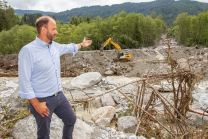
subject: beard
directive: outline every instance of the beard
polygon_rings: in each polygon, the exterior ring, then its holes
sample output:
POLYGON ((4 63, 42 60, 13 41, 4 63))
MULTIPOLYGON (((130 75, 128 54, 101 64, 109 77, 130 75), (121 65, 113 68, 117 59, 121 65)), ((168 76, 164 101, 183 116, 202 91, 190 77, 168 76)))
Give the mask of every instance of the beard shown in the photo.
POLYGON ((47 35, 46 33, 47 38, 51 41, 55 40, 55 35, 52 35, 47 29, 47 35))

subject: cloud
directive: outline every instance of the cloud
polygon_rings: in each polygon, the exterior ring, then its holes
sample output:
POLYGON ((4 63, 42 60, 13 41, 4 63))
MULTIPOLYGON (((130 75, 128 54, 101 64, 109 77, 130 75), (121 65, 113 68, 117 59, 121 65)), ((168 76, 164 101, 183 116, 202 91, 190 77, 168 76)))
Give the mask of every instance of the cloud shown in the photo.
MULTIPOLYGON (((135 3, 142 2, 146 2, 155 1, 153 0, 7 0, 9 5, 13 7, 14 9, 31 10, 37 10, 55 12, 59 12, 74 9, 72 8, 76 8, 86 6, 101 5, 105 5, 120 4, 126 2, 137 2, 135 3)), ((198 0, 198 1, 207 3, 207 0, 198 0)))
MULTIPOLYGON (((7 0, 9 5, 13 7, 14 9, 31 10, 52 11, 50 12, 59 12, 72 9, 75 8, 86 6, 99 5, 107 5, 118 4, 126 2, 126 0, 113 0, 115 1, 109 0, 57 0, 59 1, 55 0, 7 0)), ((150 1, 154 1, 152 0, 140 0, 139 2, 150 1)), ((131 0, 127 2, 137 2, 139 1, 137 0, 131 0)))

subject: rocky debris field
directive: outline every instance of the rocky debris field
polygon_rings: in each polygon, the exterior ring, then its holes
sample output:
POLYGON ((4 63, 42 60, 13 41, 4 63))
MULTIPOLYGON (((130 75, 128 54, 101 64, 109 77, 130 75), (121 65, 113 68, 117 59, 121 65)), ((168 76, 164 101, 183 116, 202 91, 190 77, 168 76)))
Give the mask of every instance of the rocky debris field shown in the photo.
MULTIPOLYGON (((82 103, 72 103, 77 100, 93 96, 97 96, 124 84, 130 82, 140 79, 137 77, 111 76, 103 77, 100 73, 96 72, 90 72, 81 75, 75 78, 71 77, 62 78, 62 86, 65 94, 68 99, 72 104, 78 118, 76 122, 74 132, 73 134, 74 138, 95 139, 112 138, 127 139, 146 139, 142 136, 135 136, 134 132, 135 132, 138 122, 137 118, 132 116, 132 113, 128 111, 132 106, 130 102, 121 94, 116 90, 101 96, 95 99, 89 103, 89 106, 84 109, 82 103), (81 84, 77 84, 78 81, 81 84)), ((19 89, 18 86, 18 77, 0 77, 0 96, 1 100, 0 105, 0 113, 4 111, 4 107, 9 105, 12 107, 9 110, 11 113, 18 109, 25 110, 28 108, 22 105, 22 99, 17 97, 19 89)), ((12 137, 16 139, 26 139, 30 138, 31 139, 36 138, 36 123, 34 118, 31 114, 30 116, 23 119, 17 121, 12 130, 12 137)), ((208 81, 201 81, 193 92, 193 97, 194 99, 191 108, 201 112, 203 111, 204 104, 208 104, 204 101, 200 101, 201 96, 208 97, 208 81)), ((61 138, 63 125, 62 121, 54 114, 51 125, 51 139, 61 138)), ((202 116, 195 113, 188 112, 189 118, 186 120, 189 125, 195 126, 199 126, 203 123, 201 121, 202 116)), ((120 90, 129 96, 133 96, 136 95, 136 89, 138 86, 138 84, 130 84, 130 85, 120 88, 120 90)), ((166 90, 164 91, 166 92, 161 94, 171 101, 173 100, 173 95, 170 91, 166 90)), ((147 91, 144 98, 144 103, 147 103, 148 99, 150 95, 150 91, 151 90, 147 91)), ((160 111, 164 107, 161 105, 157 105, 156 109, 160 111)), ((168 137, 169 134, 165 131, 163 131, 164 137, 168 137)), ((0 115, 1 119, 1 122, 4 122, 4 115, 0 115)), ((204 116, 204 122, 208 122, 208 117, 204 116)), ((155 128, 159 128, 159 124, 155 124, 155 128)))
MULTIPOLYGON (((82 138, 87 139, 117 138, 122 139, 130 138, 128 139, 146 139, 142 136, 137 136, 134 134, 138 122, 137 118, 133 117, 130 111, 133 107, 130 101, 118 91, 112 89, 147 76, 169 73, 171 68, 169 64, 166 62, 167 58, 168 46, 164 42, 169 40, 162 39, 156 47, 152 47, 137 49, 129 49, 123 50, 132 55, 130 62, 113 62, 113 58, 117 55, 117 50, 104 50, 104 55, 100 55, 100 51, 79 51, 74 57, 70 54, 61 57, 61 70, 63 76, 72 76, 62 78, 62 87, 65 95, 71 103, 77 115, 77 122, 76 122, 73 136, 76 139, 82 138), (92 97, 96 97, 88 103, 83 105, 82 99, 91 99, 92 97), (114 90, 104 94, 102 94, 110 90, 114 90)), ((173 38, 169 43, 171 47, 171 57, 177 61, 179 67, 182 69, 190 70, 199 75, 203 75, 203 79, 195 86, 195 90, 192 92, 193 102, 190 106, 190 108, 202 113, 208 106, 208 53, 207 48, 191 47, 178 46, 173 38)), ((5 122, 3 113, 5 110, 6 105, 12 107, 7 111, 11 114, 17 110, 27 110, 28 107, 22 104, 26 102, 17 96, 19 90, 17 77, 0 77, 0 123, 5 122)), ((31 139, 36 138, 36 123, 34 118, 31 114, 30 116, 17 121, 12 130, 11 138, 31 139)), ((0 76, 17 76, 17 67, 18 60, 17 55, 0 55, 0 76)), ((56 115, 53 115, 53 119, 51 125, 51 139, 61 138, 63 123, 56 115)), ((164 81, 159 82, 161 83, 154 83, 152 84, 156 89, 163 88, 162 95, 171 102, 173 102, 173 94, 171 91, 171 85, 164 81), (167 87, 161 87, 164 83, 167 87)), ((197 114, 192 112, 188 112, 186 122, 191 126, 200 127, 202 124, 202 115, 197 114)), ((119 89, 128 96, 135 100, 135 96, 137 92, 137 88, 142 85, 135 83, 124 86, 119 89)), ((151 94, 151 90, 147 89, 144 98, 144 104, 146 104, 151 94)), ((164 138, 169 138, 169 133, 162 129, 161 133, 164 138)), ((156 111, 164 109, 160 103, 156 102, 156 111)), ((160 129, 159 124, 154 124, 153 129, 160 129)), ((204 115, 203 120, 206 124, 208 121, 208 117, 204 115)), ((163 122, 160 117, 155 116, 155 118, 163 122)), ((154 138, 153 136, 147 138, 154 138)))

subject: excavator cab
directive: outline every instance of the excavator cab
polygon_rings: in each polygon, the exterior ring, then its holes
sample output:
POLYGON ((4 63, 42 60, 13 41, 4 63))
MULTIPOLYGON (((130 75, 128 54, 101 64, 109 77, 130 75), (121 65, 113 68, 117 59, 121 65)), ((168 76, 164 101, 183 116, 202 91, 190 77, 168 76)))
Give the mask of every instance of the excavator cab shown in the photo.
POLYGON ((110 38, 102 45, 103 46, 99 49, 102 51, 103 51, 103 48, 110 42, 113 46, 117 48, 118 52, 117 56, 114 60, 115 62, 122 61, 123 62, 127 62, 131 60, 129 60, 131 57, 131 55, 127 54, 123 51, 121 51, 121 47, 110 38))

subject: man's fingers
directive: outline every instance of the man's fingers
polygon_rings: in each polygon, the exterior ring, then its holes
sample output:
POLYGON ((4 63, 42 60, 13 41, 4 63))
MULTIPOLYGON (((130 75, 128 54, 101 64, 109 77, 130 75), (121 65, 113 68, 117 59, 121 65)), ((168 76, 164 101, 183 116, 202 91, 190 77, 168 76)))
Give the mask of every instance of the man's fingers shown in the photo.
POLYGON ((46 107, 46 112, 50 113, 49 112, 51 111, 47 108, 46 107))
POLYGON ((86 37, 85 36, 83 42, 86 41, 86 37))
POLYGON ((43 113, 45 116, 47 116, 51 113, 48 112, 43 113))
POLYGON ((43 117, 45 116, 43 114, 39 114, 43 117))

